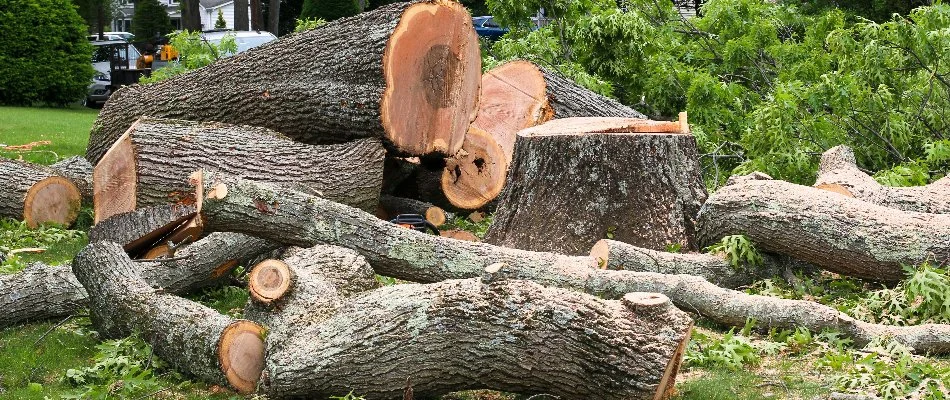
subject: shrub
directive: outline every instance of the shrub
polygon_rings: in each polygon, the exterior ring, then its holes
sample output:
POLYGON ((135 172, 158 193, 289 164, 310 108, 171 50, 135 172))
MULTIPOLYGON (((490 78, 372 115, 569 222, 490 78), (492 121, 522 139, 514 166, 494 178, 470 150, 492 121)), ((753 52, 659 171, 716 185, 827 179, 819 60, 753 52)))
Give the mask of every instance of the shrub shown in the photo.
POLYGON ((92 47, 86 39, 86 25, 69 0, 0 0, 0 20, 4 21, 0 30, 0 104, 11 105, 31 105, 39 102, 55 105, 64 105, 82 98, 94 72, 91 66, 92 47))

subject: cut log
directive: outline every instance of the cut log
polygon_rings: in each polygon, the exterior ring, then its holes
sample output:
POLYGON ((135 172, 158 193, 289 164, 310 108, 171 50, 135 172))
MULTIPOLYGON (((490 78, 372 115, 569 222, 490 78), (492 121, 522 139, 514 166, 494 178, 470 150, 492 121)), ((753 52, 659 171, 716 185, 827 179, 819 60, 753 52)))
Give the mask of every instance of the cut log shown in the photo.
POLYGON ((81 193, 84 204, 92 204, 93 200, 93 166, 85 158, 78 156, 73 156, 51 165, 50 167, 73 182, 77 187, 81 193))
POLYGON ((586 254, 598 239, 606 237, 658 251, 677 243, 687 250, 696 250, 694 219, 707 195, 701 173, 695 139, 686 128, 677 123, 632 119, 592 118, 572 118, 557 120, 520 132, 506 188, 485 238, 487 243, 533 251, 548 251, 575 255, 586 254))
POLYGON ((749 179, 736 179, 710 196, 699 215, 698 237, 702 245, 713 244, 726 235, 743 234, 763 249, 787 255, 816 265, 833 272, 860 278, 893 282, 905 278, 904 266, 915 266, 927 261, 942 265, 950 260, 950 215, 908 212, 860 201, 827 191, 776 180, 768 180, 761 174, 749 179))
POLYGON ((114 215, 94 225, 89 232, 89 242, 108 241, 118 243, 134 258, 147 252, 158 244, 164 244, 170 234, 198 214, 194 205, 169 204, 147 207, 120 214, 114 215))
POLYGON ((679 308, 699 313, 719 323, 741 327, 752 317, 764 328, 794 329, 801 326, 813 331, 834 329, 853 339, 857 345, 864 345, 876 338, 889 337, 922 353, 950 354, 950 325, 935 324, 907 327, 878 325, 858 321, 830 307, 812 302, 757 296, 718 287, 700 277, 689 275, 672 275, 644 272, 601 270, 592 257, 577 257, 505 248, 483 243, 460 241, 400 228, 358 210, 299 192, 231 178, 206 176, 203 182, 207 189, 218 187, 205 200, 206 227, 210 230, 227 230, 251 233, 283 243, 305 246, 320 244, 338 245, 355 250, 365 257, 379 274, 409 281, 433 282, 482 276, 487 266, 502 263, 496 274, 512 279, 532 280, 544 285, 580 291, 610 299, 619 299, 629 292, 657 292, 668 296, 679 308), (255 206, 255 198, 283 198, 282 207, 273 213, 260 210, 255 206))
POLYGON ((380 198, 380 206, 385 212, 382 219, 392 219, 401 214, 415 214, 424 216, 425 219, 436 226, 440 226, 446 223, 447 219, 446 212, 441 208, 422 201, 388 195, 382 195, 380 198))
POLYGON ((510 165, 516 140, 516 134, 523 129, 542 124, 552 119, 579 117, 602 117, 647 118, 644 115, 614 100, 595 93, 578 85, 572 81, 527 61, 513 61, 495 68, 482 75, 482 92, 478 107, 478 113, 473 125, 491 134, 502 149, 506 157, 506 164, 510 165))
POLYGON ((97 222, 117 214, 152 205, 172 203, 194 204, 187 176, 196 169, 218 170, 250 179, 298 187, 326 198, 366 210, 376 208, 381 185, 384 150, 376 139, 359 140, 343 144, 315 146, 294 142, 268 129, 215 123, 199 123, 176 120, 141 118, 109 150, 95 168, 95 213, 97 222))
POLYGON ((460 390, 481 388, 528 394, 547 393, 562 399, 660 399, 668 397, 667 388, 675 379, 683 344, 690 338, 691 318, 665 301, 644 302, 642 297, 632 296, 621 301, 602 300, 592 296, 518 281, 467 279, 427 285, 412 284, 388 286, 351 299, 328 318, 315 325, 302 325, 277 351, 269 352, 262 387, 270 398, 322 398, 352 390, 371 400, 401 398, 410 377, 416 398, 429 398, 460 390))
POLYGON ((74 222, 78 215, 81 204, 81 193, 75 184, 49 167, 7 159, 0 157, 0 195, 0 217, 7 217, 25 221, 29 227, 34 228, 43 223, 54 223, 68 226, 74 222))
POLYGON ((476 235, 470 232, 456 229, 457 230, 452 230, 440 231, 440 236, 458 240, 477 242, 482 241, 476 235))
POLYGON ((158 292, 138 276, 133 262, 118 244, 107 242, 93 243, 78 254, 73 264, 73 271, 89 294, 90 317, 95 328, 103 338, 121 338, 136 332, 151 346, 155 354, 180 371, 211 383, 227 384, 243 393, 254 392, 264 364, 264 329, 253 322, 233 319, 201 304, 172 295, 158 292))
POLYGON ((853 150, 846 146, 841 145, 829 149, 822 155, 815 187, 827 190, 875 204, 905 211, 939 214, 950 214, 950 177, 945 177, 926 186, 912 187, 888 187, 880 184, 858 168, 853 150))
POLYGON ((92 128, 86 157, 95 164, 139 116, 171 117, 199 121, 225 121, 274 129, 298 141, 315 144, 344 142, 359 138, 381 138, 394 153, 414 155, 436 154, 453 155, 459 150, 466 131, 475 116, 481 70, 480 48, 470 15, 460 3, 434 0, 389 5, 348 18, 339 19, 312 30, 282 37, 273 43, 221 60, 208 67, 145 86, 128 86, 114 93, 92 128))
MULTIPOLYGON (((157 260, 153 262, 138 262, 134 264, 138 273, 152 286, 173 293, 185 293, 224 281, 229 273, 239 264, 248 265, 245 261, 257 255, 277 248, 277 244, 243 234, 219 232, 210 235, 190 245, 162 255, 170 257, 174 255, 174 260, 157 260)), ((68 266, 56 267, 36 263, 18 273, 0 276, 0 309, 5 310, 0 317, 0 328, 32 320, 41 320, 68 315, 87 305, 87 294, 68 266)))

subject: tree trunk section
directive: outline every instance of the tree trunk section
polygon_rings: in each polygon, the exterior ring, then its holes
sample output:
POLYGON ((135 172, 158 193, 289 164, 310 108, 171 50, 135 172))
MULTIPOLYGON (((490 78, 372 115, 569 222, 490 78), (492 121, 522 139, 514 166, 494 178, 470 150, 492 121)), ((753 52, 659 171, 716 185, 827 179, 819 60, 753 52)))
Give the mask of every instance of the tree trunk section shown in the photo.
POLYGON ((383 210, 385 215, 382 219, 393 219, 402 214, 414 214, 421 215, 428 221, 437 227, 446 223, 447 219, 446 212, 441 208, 422 201, 388 195, 382 195, 380 198, 380 206, 383 210))
POLYGON ((736 179, 712 195, 703 206, 699 216, 699 241, 704 245, 715 243, 725 235, 743 234, 763 249, 783 254, 814 264, 830 271, 859 278, 894 282, 905 278, 904 265, 915 266, 928 261, 940 266, 950 260, 950 215, 907 212, 852 199, 832 192, 770 179, 761 174, 747 179, 736 179))
MULTIPOLYGON (((199 0, 182 0, 182 29, 191 31, 193 32, 202 30, 201 16, 199 8, 200 4, 199 0)), ((90 161, 95 162, 95 160, 90 159, 90 161)))
POLYGON ((912 187, 887 187, 880 184, 857 167, 856 160, 852 149, 846 146, 840 145, 827 150, 822 156, 819 168, 819 172, 815 187, 844 195, 882 206, 912 212, 940 214, 950 214, 950 177, 945 177, 926 186, 912 187))
POLYGON ((506 163, 510 165, 514 150, 517 133, 524 129, 542 124, 552 119, 579 117, 602 117, 647 118, 644 115, 614 100, 593 92, 558 74, 540 67, 532 62, 519 60, 507 63, 493 69, 482 75, 482 93, 478 107, 478 113, 473 125, 491 134, 502 149, 506 158, 506 163))
POLYGON ((161 243, 172 232, 190 219, 197 215, 197 209, 193 206, 173 204, 147 207, 125 213, 114 215, 98 223, 89 230, 89 242, 109 241, 120 244, 133 258, 161 243))
POLYGON ((284 37, 257 49, 218 61, 211 66, 145 86, 133 85, 117 91, 103 109, 92 129, 86 157, 95 163, 137 118, 144 115, 203 121, 225 121, 274 129, 298 141, 310 143, 337 143, 360 138, 381 138, 393 152, 412 155, 440 154, 453 155, 459 150, 470 123, 474 118, 480 81, 480 49, 470 15, 458 2, 432 1, 397 3, 351 17, 330 22, 316 29, 284 37))
POLYGON ((262 9, 260 0, 250 0, 250 8, 251 26, 251 30, 257 31, 264 30, 262 15, 262 9))
POLYGON ((96 186, 95 214, 97 222, 117 214, 152 205, 172 203, 194 204, 188 176, 197 169, 222 171, 254 180, 298 187, 329 199, 367 210, 375 210, 381 186, 384 150, 376 139, 368 139, 339 144, 315 146, 294 142, 268 129, 215 123, 198 123, 186 121, 143 118, 134 124, 106 154, 95 168, 96 186))
POLYGON ((248 0, 234 0, 234 30, 239 31, 245 31, 250 30, 249 15, 249 5, 248 0))
POLYGON ((707 195, 701 174, 695 139, 689 132, 671 123, 632 119, 575 118, 559 120, 520 132, 507 186, 485 238, 486 242, 502 246, 535 251, 548 251, 574 255, 586 254, 598 239, 607 237, 649 249, 664 250, 671 244, 680 244, 685 250, 696 250, 695 233, 695 217, 707 195))
POLYGON ((40 263, 34 263, 21 271, 13 274, 0 274, 0 307, 3 311, 0 315, 0 329, 27 321, 34 320, 42 320, 69 315, 86 305, 87 294, 84 288, 76 279, 69 266, 61 267, 48 266, 40 263))
POLYGON ((23 162, 0 158, 0 196, 0 217, 7 217, 25 221, 29 227, 34 228, 43 223, 54 223, 68 226, 74 222, 81 206, 81 193, 75 184, 49 167, 23 162))
POLYGON ((278 351, 269 352, 263 387, 270 398, 322 398, 352 390, 371 400, 401 398, 409 377, 414 397, 428 398, 455 391, 482 388, 529 394, 547 393, 562 399, 661 399, 674 379, 684 343, 688 341, 692 320, 661 295, 646 296, 630 295, 622 301, 601 300, 589 295, 541 286, 530 282, 470 279, 426 285, 398 285, 381 288, 349 300, 329 318, 314 325, 303 325, 278 351))
POLYGON ((73 156, 49 166, 54 170, 74 183, 81 194, 83 204, 92 204, 93 198, 93 166, 85 158, 78 156, 73 156))
POLYGON ((269 0, 268 20, 268 24, 267 28, 269 32, 273 33, 275 36, 279 35, 279 25, 280 7, 281 3, 280 0, 269 0))
POLYGON ((116 243, 103 242, 92 244, 78 254, 73 265, 74 272, 89 294, 90 317, 96 330, 105 338, 121 338, 137 332, 151 345, 154 353, 182 372, 210 383, 226 384, 243 393, 249 393, 255 390, 264 362, 263 328, 253 322, 233 319, 201 304, 172 295, 158 292, 137 275, 134 264, 116 243))

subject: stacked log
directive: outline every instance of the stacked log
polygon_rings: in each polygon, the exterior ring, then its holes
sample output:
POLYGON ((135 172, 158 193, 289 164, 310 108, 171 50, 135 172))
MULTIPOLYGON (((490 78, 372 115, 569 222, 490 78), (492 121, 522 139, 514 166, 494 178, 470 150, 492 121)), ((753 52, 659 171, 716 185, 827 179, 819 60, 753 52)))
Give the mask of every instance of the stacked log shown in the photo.
POLYGON ((64 177, 72 181, 77 187, 81 193, 84 204, 92 204, 93 198, 93 166, 83 157, 77 156, 73 156, 60 161, 51 165, 50 167, 64 177))
POLYGON ((158 245, 177 229, 198 214, 195 205, 188 205, 170 204, 147 207, 125 213, 114 215, 98 223, 89 230, 89 242, 109 241, 120 244, 133 257, 149 250, 158 245))
POLYGON ((30 163, 0 158, 0 196, 0 217, 7 217, 25 221, 29 227, 34 228, 43 223, 53 223, 67 226, 72 224, 77 218, 81 204, 82 196, 76 185, 52 168, 30 163))

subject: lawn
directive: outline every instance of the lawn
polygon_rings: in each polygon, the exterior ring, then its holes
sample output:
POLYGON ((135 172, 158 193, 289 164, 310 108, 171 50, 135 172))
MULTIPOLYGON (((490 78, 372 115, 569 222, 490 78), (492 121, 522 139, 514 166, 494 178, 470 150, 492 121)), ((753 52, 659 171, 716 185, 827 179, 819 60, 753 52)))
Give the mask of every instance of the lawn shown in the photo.
POLYGON ((65 108, 0 107, 0 156, 17 159, 21 157, 28 161, 49 164, 68 156, 84 154, 90 129, 98 114, 98 110, 77 107, 65 108), (17 146, 49 140, 50 144, 37 145, 28 150, 11 151, 3 148, 7 146, 17 146))

